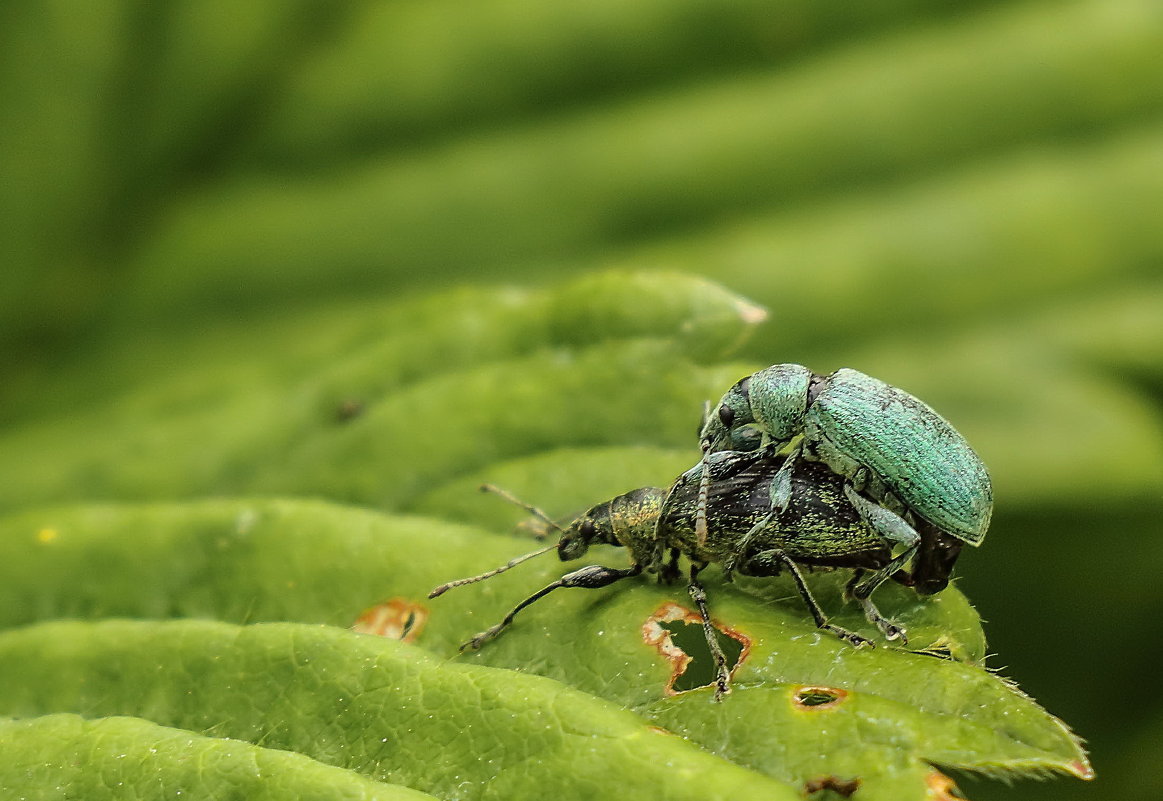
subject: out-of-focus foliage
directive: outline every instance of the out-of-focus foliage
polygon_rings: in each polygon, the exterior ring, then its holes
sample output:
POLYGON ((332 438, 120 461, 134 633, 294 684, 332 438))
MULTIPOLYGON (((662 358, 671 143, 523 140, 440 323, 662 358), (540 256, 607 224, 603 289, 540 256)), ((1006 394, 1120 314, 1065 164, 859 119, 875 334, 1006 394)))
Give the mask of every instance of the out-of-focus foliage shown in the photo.
MULTIPOLYGON (((1157 741, 1163 707, 1148 697, 1116 704, 1109 687, 1137 687, 1157 669, 1163 602, 1152 573, 1163 547, 1163 91, 1163 7, 1153 0, 935 4, 901 0, 856 6, 836 0, 655 0, 556 4, 509 0, 273 3, 11 0, 0 9, 0 508, 9 514, 46 503, 189 501, 209 496, 297 494, 504 529, 514 515, 470 490, 481 478, 503 482, 562 514, 639 484, 663 484, 693 459, 699 406, 756 365, 799 360, 822 372, 849 364, 925 398, 967 435, 994 473, 998 512, 984 547, 962 557, 959 584, 983 615, 997 666, 1089 738, 1100 780, 1005 787, 962 781, 972 798, 1157 798, 1159 780, 1125 754, 1157 741), (667 277, 671 272, 703 275, 769 309, 767 322, 716 285, 667 277)), ((53 721, 76 744, 117 739, 125 731, 53 721)), ((132 736, 206 751, 225 765, 233 757, 160 731, 132 736)), ((19 600, 8 625, 66 612, 19 600)), ((117 612, 152 617, 186 613, 175 607, 117 612)))

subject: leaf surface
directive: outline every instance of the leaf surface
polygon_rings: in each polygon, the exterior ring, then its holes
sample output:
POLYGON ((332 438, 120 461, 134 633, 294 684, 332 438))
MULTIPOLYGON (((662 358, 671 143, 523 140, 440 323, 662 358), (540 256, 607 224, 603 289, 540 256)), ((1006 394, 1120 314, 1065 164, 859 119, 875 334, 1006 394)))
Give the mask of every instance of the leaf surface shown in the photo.
POLYGON ((70 714, 52 714, 30 719, 0 722, 0 744, 5 758, 0 761, 0 791, 22 799, 84 798, 99 801, 118 799, 138 801, 178 797, 211 798, 244 798, 255 801, 293 797, 315 801, 424 801, 433 797, 404 787, 373 781, 347 770, 324 765, 298 754, 218 737, 206 737, 128 717, 86 719, 70 714))
POLYGON ((23 716, 75 710, 90 715, 135 715, 166 725, 243 740, 291 751, 383 781, 405 784, 445 798, 494 799, 535 796, 548 787, 565 799, 650 794, 677 799, 795 799, 795 790, 705 753, 681 739, 653 730, 633 714, 549 680, 485 667, 453 664, 392 640, 356 634, 331 627, 290 624, 233 625, 206 621, 106 621, 93 623, 48 622, 0 634, 0 704, 6 713, 23 716))
MULTIPOLYGON (((811 576, 814 592, 838 624, 864 632, 883 646, 861 651, 817 631, 788 579, 745 579, 732 586, 708 580, 712 611, 719 624, 747 641, 748 652, 735 672, 735 690, 723 705, 711 702, 707 676, 676 695, 683 681, 656 641, 670 625, 672 641, 694 658, 689 676, 705 671, 708 658, 698 627, 658 618, 664 609, 694 610, 682 586, 664 587, 639 577, 601 591, 561 591, 523 613, 512 629, 477 653, 459 659, 539 673, 616 703, 733 761, 780 780, 802 784, 821 774, 861 778, 868 798, 921 797, 930 762, 985 772, 1089 771, 1082 750, 1065 726, 997 676, 980 667, 985 645, 977 616, 955 587, 926 600, 900 586, 886 586, 877 594, 881 609, 909 627, 911 648, 952 655, 952 659, 890 647, 841 599, 844 575, 811 576), (804 687, 833 688, 843 700, 825 708, 808 707, 795 700, 804 687)), ((530 546, 469 527, 309 502, 256 500, 143 506, 62 507, 21 513, 0 522, 0 534, 14 545, 9 575, 0 580, 7 626, 55 616, 211 617, 234 621, 296 620, 346 626, 381 616, 415 615, 408 638, 439 654, 454 655, 458 644, 498 620, 515 602, 563 572, 555 562, 532 563, 498 579, 426 600, 427 591, 439 583, 503 563, 530 546), (105 566, 100 576, 91 574, 92 563, 105 566)), ((620 566, 626 558, 613 549, 601 549, 594 560, 620 566)))

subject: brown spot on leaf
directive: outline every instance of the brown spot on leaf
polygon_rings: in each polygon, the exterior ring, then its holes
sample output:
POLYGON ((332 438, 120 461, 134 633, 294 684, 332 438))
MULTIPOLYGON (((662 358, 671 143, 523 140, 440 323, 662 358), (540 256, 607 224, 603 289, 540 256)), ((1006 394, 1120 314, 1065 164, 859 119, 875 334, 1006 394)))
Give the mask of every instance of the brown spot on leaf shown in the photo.
POLYGON ((336 409, 335 415, 337 422, 344 423, 348 422, 362 415, 365 407, 362 401, 355 399, 345 399, 340 403, 336 409))
POLYGON ((428 609, 423 605, 409 601, 403 598, 394 598, 369 608, 362 613, 351 628, 358 633, 371 634, 410 643, 415 641, 422 630, 429 614, 428 609))
POLYGON ((963 801, 964 797, 953 780, 948 776, 933 768, 926 777, 926 785, 927 793, 926 798, 930 801, 963 801))
POLYGON ((804 786, 805 794, 812 795, 827 790, 845 797, 851 797, 859 788, 862 781, 858 778, 845 780, 835 776, 822 776, 807 781, 804 786))
POLYGON ((834 708, 843 702, 848 697, 848 692, 844 689, 819 686, 800 686, 792 688, 792 701, 797 708, 814 711, 834 708))
MULTIPOLYGON (((702 637, 702 619, 698 613, 673 602, 666 602, 647 619, 642 628, 644 643, 653 647, 671 664, 672 672, 664 691, 666 695, 676 695, 695 687, 676 689, 675 683, 687 670, 694 658, 675 643, 671 633, 666 624, 676 623, 697 626, 702 637)), ((738 642, 742 648, 731 670, 732 675, 749 654, 751 639, 740 632, 713 620, 716 630, 738 642)), ((710 686, 709 681, 697 686, 710 686)))

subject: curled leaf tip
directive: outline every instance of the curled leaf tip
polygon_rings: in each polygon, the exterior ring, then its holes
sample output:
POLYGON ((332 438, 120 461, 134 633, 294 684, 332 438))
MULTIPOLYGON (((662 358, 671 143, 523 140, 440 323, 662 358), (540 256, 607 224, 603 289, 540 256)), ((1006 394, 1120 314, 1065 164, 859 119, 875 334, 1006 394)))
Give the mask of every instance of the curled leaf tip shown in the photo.
POLYGON ((741 298, 737 298, 736 306, 740 319, 745 323, 749 325, 757 325, 766 321, 768 317, 768 310, 764 307, 741 298))
POLYGON ((1067 769, 1071 774, 1076 776, 1081 779, 1089 781, 1095 779, 1095 773, 1088 759, 1084 756, 1067 764, 1067 769))

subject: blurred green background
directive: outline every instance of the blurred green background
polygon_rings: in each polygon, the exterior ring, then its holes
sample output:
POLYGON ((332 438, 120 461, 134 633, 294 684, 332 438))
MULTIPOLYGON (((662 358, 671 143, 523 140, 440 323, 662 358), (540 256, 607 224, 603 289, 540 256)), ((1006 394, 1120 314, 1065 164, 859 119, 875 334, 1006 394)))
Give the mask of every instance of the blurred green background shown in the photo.
MULTIPOLYGON (((771 317, 732 359, 751 364, 800 361, 821 372, 850 365, 916 393, 953 421, 994 470, 997 510, 986 546, 961 558, 959 585, 980 608, 999 668, 1090 742, 1099 781, 1000 786, 964 781, 971 798, 1157 799, 1163 786, 1153 763, 1163 757, 1163 704, 1149 689, 1163 655, 1163 334, 1163 5, 1156 0, 937 3, 899 0, 857 5, 829 0, 599 0, 573 5, 522 0, 351 2, 83 2, 11 0, 0 6, 0 461, 2 510, 42 501, 165 497, 93 481, 104 461, 136 458, 106 423, 197 407, 262 375, 268 354, 321 359, 360 327, 316 341, 325 319, 359 320, 376 304, 466 285, 546 285, 605 269, 679 271, 708 277, 768 308, 771 317)), ((250 490, 226 470, 180 497, 250 490)), ((692 452, 698 408, 689 410, 692 452)))

